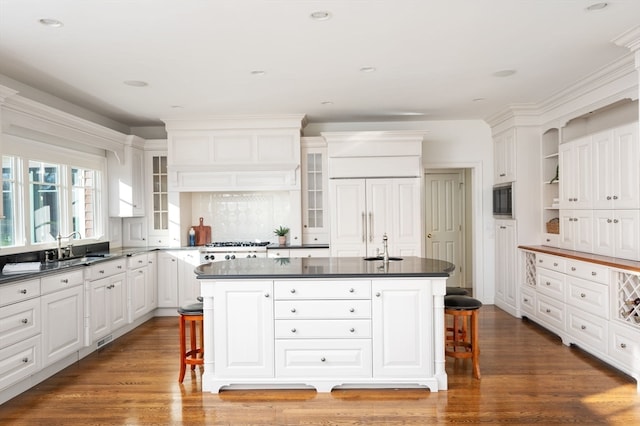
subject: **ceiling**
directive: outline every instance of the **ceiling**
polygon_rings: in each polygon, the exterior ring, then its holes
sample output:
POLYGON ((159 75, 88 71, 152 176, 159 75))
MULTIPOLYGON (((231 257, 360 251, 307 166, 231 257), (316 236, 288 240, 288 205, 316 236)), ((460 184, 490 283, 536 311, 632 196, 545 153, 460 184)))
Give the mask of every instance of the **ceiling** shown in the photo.
POLYGON ((129 126, 162 125, 161 119, 246 114, 306 114, 308 122, 432 120, 439 119, 482 119, 506 109, 507 105, 537 103, 631 52, 610 41, 640 22, 640 0, 610 0, 604 9, 587 11, 587 7, 600 0, 263 0, 0 0, 0 74, 51 94, 129 126), (39 23, 42 18, 59 20, 63 26, 53 27, 39 23), (329 19, 313 20, 311 13, 329 11, 329 19), (125 81, 146 81, 144 88, 127 85, 125 81), (514 69, 513 75, 499 77, 495 73, 514 69))

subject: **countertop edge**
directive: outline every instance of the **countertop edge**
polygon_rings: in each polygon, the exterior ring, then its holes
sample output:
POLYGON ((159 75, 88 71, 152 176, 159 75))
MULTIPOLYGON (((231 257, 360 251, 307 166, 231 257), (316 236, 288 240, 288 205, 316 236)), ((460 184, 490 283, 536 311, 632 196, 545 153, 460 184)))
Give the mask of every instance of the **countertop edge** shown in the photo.
POLYGON ((546 246, 528 245, 518 245, 519 249, 537 252, 582 261, 594 263, 613 268, 627 270, 635 272, 640 272, 640 261, 635 261, 588 253, 546 246))

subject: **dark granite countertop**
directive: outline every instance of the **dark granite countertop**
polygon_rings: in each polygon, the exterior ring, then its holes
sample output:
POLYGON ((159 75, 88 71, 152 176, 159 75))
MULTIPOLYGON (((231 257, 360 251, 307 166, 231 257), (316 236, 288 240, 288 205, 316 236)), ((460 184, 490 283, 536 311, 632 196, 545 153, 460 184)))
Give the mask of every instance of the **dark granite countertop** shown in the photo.
POLYGON ((223 262, 215 262, 198 266, 195 271, 199 279, 244 279, 299 278, 329 278, 386 277, 448 277, 450 271, 454 270, 454 265, 448 262, 439 260, 415 257, 406 257, 400 261, 391 261, 386 263, 381 260, 368 261, 358 257, 314 257, 310 258, 268 258, 236 259, 223 262))

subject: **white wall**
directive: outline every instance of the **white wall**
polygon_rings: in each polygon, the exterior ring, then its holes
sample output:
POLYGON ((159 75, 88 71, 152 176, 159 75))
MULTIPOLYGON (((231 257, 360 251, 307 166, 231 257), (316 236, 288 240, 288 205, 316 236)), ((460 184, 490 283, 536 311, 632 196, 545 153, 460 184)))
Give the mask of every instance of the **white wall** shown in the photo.
POLYGON ((491 212, 493 177, 493 144, 490 127, 483 120, 453 120, 447 121, 367 122, 337 123, 310 123, 304 130, 304 136, 318 136, 320 132, 343 131, 425 130, 422 159, 424 168, 470 168, 472 177, 473 263, 473 276, 474 296, 487 304, 492 304, 494 300, 494 220, 491 212))

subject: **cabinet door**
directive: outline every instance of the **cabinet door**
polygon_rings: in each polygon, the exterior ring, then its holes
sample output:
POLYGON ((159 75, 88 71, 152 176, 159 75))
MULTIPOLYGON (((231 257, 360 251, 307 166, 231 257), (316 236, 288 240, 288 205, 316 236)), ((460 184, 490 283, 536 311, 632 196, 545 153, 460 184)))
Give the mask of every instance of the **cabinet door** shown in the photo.
MULTIPOLYGON (((220 283, 214 287, 214 328, 213 332, 214 340, 215 376, 220 378, 229 377, 250 377, 254 378, 274 376, 274 325, 273 302, 273 281, 264 281, 220 283)), ((207 331, 208 336, 213 335, 207 331)))
POLYGON ((176 308, 178 305, 178 253, 173 251, 162 251, 158 253, 157 272, 157 300, 158 307, 168 308, 176 308))
POLYGON ((90 316, 91 332, 91 342, 93 342, 109 333, 110 331, 110 313, 109 308, 110 277, 104 278, 91 282, 90 298, 91 304, 90 316))
POLYGON ((592 207, 593 203, 593 198, 592 179, 593 174, 592 151, 591 139, 587 138, 583 138, 572 142, 560 145, 559 151, 560 161, 560 209, 588 209, 592 207))
POLYGON ((327 147, 323 137, 317 138, 301 138, 302 150, 301 154, 302 162, 301 166, 302 202, 303 243, 308 244, 329 243, 328 227, 329 223, 328 185, 327 147))
POLYGON ((592 252, 593 248, 593 220, 594 216, 592 210, 560 210, 560 247, 567 249, 588 252, 592 252))
POLYGON ((421 182, 421 178, 404 178, 402 179, 395 179, 395 187, 393 203, 394 213, 395 218, 391 234, 390 249, 391 255, 404 256, 422 256, 423 231, 422 220, 422 211, 421 182))
POLYGON ((516 180, 516 139, 513 131, 508 131, 495 138, 494 145, 494 184, 512 182, 516 180))
POLYGON ((613 221, 614 226, 615 238, 614 256, 625 259, 636 260, 640 260, 640 210, 616 210, 613 221))
POLYGON ((128 274, 128 283, 130 292, 129 323, 150 311, 148 300, 149 301, 148 297, 150 284, 148 281, 147 276, 148 267, 143 267, 132 270, 128 274))
POLYGON ((366 256, 366 240, 367 232, 365 196, 366 192, 365 180, 361 179, 345 179, 343 180, 331 180, 330 185, 331 207, 330 211, 331 219, 331 241, 330 248, 332 256, 366 256))
POLYGON ((515 221, 511 220, 497 220, 496 225, 496 296, 498 303, 502 302, 512 308, 515 308, 516 302, 516 238, 515 221))
POLYGON ((144 216, 145 211, 144 206, 144 155, 143 150, 132 146, 124 146, 124 158, 120 159, 110 152, 107 153, 109 174, 109 214, 113 217, 125 217, 144 216))
POLYGON ((366 232, 367 256, 373 256, 383 252, 383 235, 386 234, 393 239, 394 231, 394 195, 394 189, 395 183, 393 179, 370 179, 366 181, 366 232))
POLYGON ((126 274, 120 274, 109 278, 110 286, 108 295, 108 299, 110 315, 110 330, 115 330, 125 325, 128 319, 127 312, 127 295, 126 274))
POLYGON ((194 272, 194 270, 199 264, 199 254, 198 250, 188 250, 180 253, 181 255, 178 267, 178 305, 180 306, 188 304, 197 303, 197 299, 200 295, 200 282, 194 272))
POLYGON ((632 124, 614 129, 613 133, 614 147, 614 154, 612 172, 614 208, 619 209, 635 209, 640 208, 640 167, 638 167, 640 160, 640 149, 638 133, 639 133, 638 122, 632 124))
POLYGON ((43 318, 42 342, 43 346, 42 355, 42 366, 47 366, 82 348, 84 334, 83 323, 84 315, 83 286, 79 285, 71 288, 45 295, 41 297, 41 306, 43 318))
POLYGON ((614 175, 614 167, 618 167, 614 162, 614 143, 612 131, 607 131, 592 136, 593 162, 593 175, 598 177, 594 179, 593 190, 593 208, 598 209, 609 209, 613 208, 614 183, 613 179, 614 175))
POLYGON ((432 304, 423 283, 404 281, 402 282, 376 282, 372 283, 373 371, 374 378, 385 377, 422 377, 433 374, 430 343, 433 339, 432 332, 432 304))
POLYGON ((608 256, 614 256, 615 248, 615 244, 614 239, 615 235, 615 231, 613 223, 613 210, 594 210, 593 225, 593 253, 608 256))

